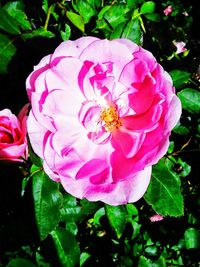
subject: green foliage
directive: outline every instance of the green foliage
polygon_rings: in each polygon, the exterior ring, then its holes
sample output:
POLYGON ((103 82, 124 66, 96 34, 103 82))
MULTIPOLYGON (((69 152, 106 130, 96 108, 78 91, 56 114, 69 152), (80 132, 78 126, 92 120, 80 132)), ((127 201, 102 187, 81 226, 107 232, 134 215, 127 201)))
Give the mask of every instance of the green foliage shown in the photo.
POLYGON ((154 12, 155 10, 155 3, 152 1, 148 1, 144 3, 143 3, 140 9, 140 13, 143 14, 150 14, 154 12))
POLYGON ((19 259, 14 259, 10 261, 8 265, 5 267, 35 267, 37 266, 30 261, 25 259, 23 259, 17 258, 19 259))
POLYGON ((12 2, 8 2, 4 7, 8 14, 15 19, 17 24, 24 30, 31 30, 31 28, 32 28, 30 23, 27 19, 27 17, 24 11, 24 5, 22 1, 16 1, 12 2))
POLYGON ((123 232, 125 227, 126 217, 125 207, 121 206, 117 206, 117 207, 106 205, 106 213, 111 226, 114 230, 117 236, 117 238, 120 238, 123 232))
POLYGON ((43 28, 39 28, 37 29, 36 29, 30 32, 22 34, 22 37, 26 39, 32 39, 36 37, 40 37, 51 38, 55 36, 53 33, 43 28))
POLYGON ((73 6, 75 9, 80 15, 83 19, 85 24, 89 23, 89 22, 91 18, 92 17, 97 14, 97 12, 94 1, 86 0, 79 0, 77 1, 73 1, 73 6))
POLYGON ((183 198, 180 189, 180 181, 177 176, 176 176, 165 166, 165 162, 164 160, 160 160, 158 164, 153 167, 153 169, 151 181, 147 191, 145 195, 145 199, 153 208, 157 213, 162 215, 165 216, 182 216, 183 214, 183 198))
POLYGON ((11 34, 19 34, 20 32, 20 30, 18 24, 17 24, 15 19, 11 16, 9 14, 5 9, 0 7, 0 28, 5 31, 11 34))
POLYGON ((170 72, 170 76, 171 74, 173 81, 173 85, 176 87, 174 88, 180 89, 184 84, 188 82, 190 77, 190 73, 189 73, 185 71, 178 70, 174 70, 170 72))
POLYGON ((77 15, 77 14, 73 12, 67 11, 66 14, 67 18, 70 20, 73 25, 83 32, 85 31, 85 28, 84 21, 82 17, 83 16, 77 15))
POLYGON ((79 246, 74 236, 69 231, 64 229, 60 227, 56 228, 58 229, 52 231, 51 234, 53 241, 55 245, 60 262, 62 267, 70 267, 77 266, 75 265, 79 262, 80 252, 79 246))
POLYGON ((179 92, 178 95, 181 101, 183 109, 184 109, 191 113, 195 114, 199 114, 200 112, 200 92, 197 91, 191 88, 186 88, 179 92))
POLYGON ((7 68, 8 64, 15 53, 16 52, 16 48, 13 44, 13 40, 9 39, 7 36, 0 33, 0 73, 5 73, 7 72, 7 68))
POLYGON ((65 24, 65 31, 61 31, 60 34, 61 32, 61 36, 63 40, 64 41, 65 41, 69 39, 71 34, 71 29, 69 25, 67 24, 65 24))
POLYGON ((45 239, 50 232, 55 228, 60 220, 60 210, 62 203, 62 196, 59 190, 59 184, 56 183, 50 180, 43 170, 33 165, 31 169, 32 177, 32 188, 34 203, 35 213, 35 217, 39 233, 40 238, 41 240, 45 239))
POLYGON ((189 228, 185 231, 184 235, 184 239, 186 248, 189 249, 198 249, 200 246, 200 235, 199 231, 193 228, 189 228))

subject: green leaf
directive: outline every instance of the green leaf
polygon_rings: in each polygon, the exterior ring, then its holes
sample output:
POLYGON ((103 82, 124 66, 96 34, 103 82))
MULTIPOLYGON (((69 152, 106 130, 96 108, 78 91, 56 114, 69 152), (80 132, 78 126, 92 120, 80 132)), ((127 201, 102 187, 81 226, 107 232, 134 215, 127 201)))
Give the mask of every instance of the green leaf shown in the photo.
POLYGON ((65 31, 60 31, 62 39, 63 39, 63 41, 69 40, 71 33, 71 29, 69 25, 67 24, 65 24, 65 31))
POLYGON ((72 221, 77 222, 82 220, 89 215, 90 215, 96 212, 96 210, 98 210, 100 206, 100 203, 96 202, 89 202, 88 200, 84 199, 83 198, 80 202, 80 205, 77 205, 77 203, 76 198, 68 194, 65 194, 64 196, 63 207, 61 211, 62 213, 62 220, 67 221, 65 222, 72 221))
POLYGON ((11 40, 6 36, 0 33, 0 72, 1 74, 6 73, 7 73, 7 68, 8 64, 12 58, 16 51, 16 47, 13 44, 13 40, 11 40))
POLYGON ((183 109, 184 109, 191 113, 195 114, 199 114, 200 112, 200 92, 197 91, 191 88, 185 88, 187 89, 183 89, 180 93, 179 91, 178 96, 180 98, 182 105, 183 109))
POLYGON ((89 201, 86 199, 82 199, 81 198, 80 203, 82 207, 82 210, 85 215, 89 215, 93 214, 100 208, 101 204, 100 202, 93 202, 89 201))
POLYGON ((74 235, 77 235, 78 231, 78 228, 75 222, 71 221, 70 221, 66 223, 66 230, 67 230, 74 235))
POLYGON ((43 0, 42 4, 42 8, 47 15, 48 12, 48 0, 43 0))
POLYGON ((62 217, 62 221, 67 221, 65 222, 71 221, 75 221, 73 222, 79 221, 82 217, 83 214, 81 206, 77 206, 77 202, 75 198, 74 197, 69 195, 70 194, 65 194, 64 196, 63 207, 61 211, 62 217), (66 197, 67 195, 67 199, 66 197))
POLYGON ((142 0, 126 0, 127 5, 131 7, 130 8, 134 9, 138 7, 138 5, 139 5, 144 1, 142 0))
POLYGON ((75 237, 68 231, 60 227, 56 228, 58 229, 52 231, 51 234, 52 238, 54 242, 61 265, 61 266, 66 267, 72 267, 76 266, 79 262, 80 255, 80 251, 79 246, 77 242, 75 237))
POLYGON ((193 228, 190 228, 186 230, 184 234, 184 237, 186 249, 196 249, 200 247, 200 235, 199 231, 193 228))
POLYGON ((39 234, 41 240, 45 239, 50 232, 55 228, 60 220, 60 209, 62 205, 63 200, 62 195, 58 189, 59 188, 59 184, 53 181, 46 175, 44 171, 37 167, 38 166, 33 165, 31 169, 32 177, 32 190, 34 203, 35 215, 36 223, 38 228, 39 234))
POLYGON ((5 266, 8 267, 36 267, 36 265, 32 263, 32 262, 26 259, 20 258, 16 258, 18 259, 13 259, 5 266))
POLYGON ((177 70, 173 70, 168 73, 171 75, 173 82, 173 86, 174 84, 175 88, 180 89, 184 84, 188 82, 190 77, 190 73, 189 73, 185 71, 177 70))
POLYGON ((179 121, 176 126, 173 128, 173 132, 174 132, 181 135, 187 135, 190 133, 191 129, 188 127, 184 125, 182 125, 179 121))
POLYGON ((155 10, 155 3, 152 1, 148 1, 144 3, 143 4, 140 9, 140 13, 143 14, 150 14, 154 12, 155 10))
POLYGON ((99 13, 97 23, 97 28, 101 29, 112 30, 122 23, 127 21, 128 19, 128 13, 130 10, 131 9, 127 6, 122 4, 118 5, 108 6, 105 6, 103 10, 99 13))
POLYGON ((149 259, 145 258, 147 257, 142 256, 139 258, 138 267, 160 267, 158 265, 154 263, 149 259))
POLYGON ((71 2, 73 3, 73 7, 75 7, 75 9, 80 15, 83 19, 85 24, 87 24, 90 20, 92 16, 96 15, 97 12, 95 7, 91 1, 87 0, 79 0, 71 2))
POLYGON ((6 12, 7 11, 3 9, 5 8, 0 7, 0 29, 1 29, 7 32, 15 35, 20 34, 20 30, 17 24, 17 21, 6 12))
POLYGON ((179 178, 175 175, 166 167, 164 159, 161 159, 153 168, 151 181, 150 183, 147 191, 144 197, 148 204, 150 204, 155 211, 159 214, 160 214, 164 216, 170 215, 168 216, 182 216, 184 212, 183 209, 183 199, 180 188, 180 181, 176 179, 179 178))
POLYGON ((184 177, 188 176, 191 171, 191 166, 186 162, 185 162, 180 158, 179 157, 177 163, 180 164, 181 168, 180 172, 179 170, 179 175, 182 177, 184 177))
POLYGON ((145 249, 145 252, 151 256, 156 256, 157 254, 157 247, 153 245, 149 246, 148 245, 145 249))
POLYGON ((94 221, 94 224, 100 226, 101 225, 100 222, 101 217, 105 215, 105 208, 104 207, 100 208, 94 215, 94 219, 93 217, 94 221))
POLYGON ((76 27, 83 32, 85 31, 85 27, 83 18, 79 15, 73 12, 69 11, 66 12, 67 17, 75 27, 76 27))
POLYGON ((102 0, 87 0, 87 2, 96 8, 98 8, 102 6, 102 0))
POLYGON ((130 220, 130 217, 132 220, 132 217, 137 217, 138 215, 138 211, 136 207, 131 203, 132 204, 126 204, 127 216, 130 220))
POLYGON ((82 252, 84 253, 81 253, 80 260, 80 267, 84 266, 85 262, 92 256, 86 252, 82 252))
POLYGON ((106 213, 108 219, 111 226, 114 230, 117 236, 117 238, 120 238, 125 228, 126 220, 126 211, 124 206, 113 206, 105 205, 106 213))
POLYGON ((55 34, 49 31, 44 29, 45 28, 40 28, 36 29, 29 33, 25 33, 21 35, 26 39, 31 39, 36 37, 40 37, 51 38, 55 36, 55 34))
POLYGON ((8 13, 11 16, 15 19, 18 25, 19 26, 24 30, 29 30, 31 29, 31 25, 27 18, 26 14, 24 12, 24 6, 22 2, 20 1, 16 1, 14 2, 8 2, 4 7, 4 8, 8 13))
POLYGON ((144 16, 149 20, 156 22, 160 22, 161 20, 161 18, 159 14, 155 13, 151 14, 145 14, 144 16))
POLYGON ((140 27, 140 23, 138 19, 136 18, 128 22, 126 26, 123 31, 122 38, 126 38, 131 40, 137 44, 140 45, 142 44, 142 32, 140 27))

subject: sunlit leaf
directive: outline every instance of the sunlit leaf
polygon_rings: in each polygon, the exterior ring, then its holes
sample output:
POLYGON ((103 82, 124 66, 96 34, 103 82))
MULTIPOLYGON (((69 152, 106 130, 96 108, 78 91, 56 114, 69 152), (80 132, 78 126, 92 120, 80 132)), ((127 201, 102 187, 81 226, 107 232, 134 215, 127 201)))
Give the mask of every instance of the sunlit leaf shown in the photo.
POLYGON ((2 74, 7 72, 7 68, 8 64, 12 58, 16 51, 16 48, 13 43, 13 40, 10 39, 6 36, 0 33, 0 73, 2 73, 2 74))
POLYGON ((186 249, 196 249, 200 247, 200 234, 198 230, 193 228, 189 228, 185 231, 184 236, 184 237, 186 249))
POLYGON ((120 4, 122 5, 105 6, 103 10, 99 13, 99 18, 97 22, 97 26, 99 29, 103 29, 110 30, 115 28, 120 24, 127 21, 128 20, 128 16, 127 15, 130 10, 128 6, 124 5, 120 4))
POLYGON ((155 8, 155 3, 152 1, 146 1, 148 2, 144 2, 141 7, 140 9, 140 13, 143 14, 149 14, 154 12, 155 8))
POLYGON ((19 29, 17 21, 11 16, 10 16, 6 10, 3 9, 5 8, 0 7, 0 29, 1 29, 9 33, 16 35, 20 33, 20 29, 19 29))
POLYGON ((187 89, 183 89, 180 93, 179 91, 178 95, 181 101, 183 109, 184 109, 194 114, 199 114, 200 112, 200 92, 191 88, 185 88, 187 89))
POLYGON ((161 18, 159 14, 155 13, 151 14, 145 14, 145 17, 149 20, 156 22, 160 22, 161 18))
POLYGON ((144 197, 148 204, 150 204, 155 211, 159 214, 165 216, 182 216, 184 212, 183 209, 183 199, 180 188, 180 182, 174 174, 167 168, 165 164, 164 159, 161 159, 153 168, 151 180, 150 184, 146 193, 144 197))
POLYGON ((85 262, 92 256, 86 252, 82 252, 84 253, 81 253, 80 260, 80 267, 84 266, 85 262))
POLYGON ((191 74, 185 71, 177 70, 173 70, 168 73, 171 75, 173 82, 173 86, 174 84, 175 88, 179 89, 180 88, 186 83, 188 82, 191 74))
POLYGON ((158 265, 154 263, 149 259, 143 256, 142 256, 139 258, 138 267, 160 267, 158 265))
POLYGON ((36 37, 40 37, 51 38, 55 36, 55 34, 49 31, 44 29, 45 28, 39 28, 37 29, 36 29, 29 33, 24 33, 22 36, 26 39, 31 39, 36 37))
POLYGON ((63 39, 63 41, 69 40, 71 33, 71 29, 69 25, 67 24, 65 24, 65 31, 60 31, 62 39, 63 39))
POLYGON ((42 8, 47 15, 48 12, 48 0, 43 0, 42 4, 42 8))
POLYGON ((57 251, 57 253, 61 266, 66 267, 72 267, 77 266, 75 265, 79 263, 80 251, 79 246, 74 235, 65 229, 60 227, 56 228, 58 229, 52 231, 51 234, 53 240, 57 251))
POLYGON ((11 16, 17 21, 18 25, 19 26, 24 30, 29 30, 31 29, 31 25, 27 18, 27 17, 24 11, 24 6, 22 2, 20 1, 16 1, 14 2, 8 2, 4 7, 4 8, 8 13, 11 16))
POLYGON ((120 238, 125 228, 126 220, 126 211, 124 206, 111 206, 107 205, 105 206, 106 210, 106 214, 108 218, 109 222, 111 226, 115 232, 118 238, 120 238))
POLYGON ((83 32, 85 31, 85 27, 83 18, 79 15, 73 12, 69 11, 66 12, 67 17, 75 27, 76 27, 83 32))
POLYGON ((45 239, 48 234, 55 228, 60 220, 60 209, 62 205, 62 195, 58 189, 59 188, 59 184, 53 181, 47 176, 43 170, 37 166, 33 165, 31 169, 32 177, 32 189, 34 204, 36 224, 37 224, 39 235, 41 240, 45 239))
POLYGON ((20 258, 16 258, 18 259, 13 259, 5 266, 8 267, 36 267, 36 265, 32 263, 32 262, 26 259, 20 258))
POLYGON ((94 215, 94 224, 99 225, 100 225, 100 221, 101 217, 105 215, 105 208, 103 207, 99 209, 94 215))
POLYGON ((182 125, 179 121, 176 126, 173 128, 173 132, 174 132, 181 135, 188 135, 190 133, 191 129, 190 130, 189 126, 182 125))
POLYGON ((95 15, 97 12, 95 7, 91 1, 87 0, 79 0, 71 2, 73 3, 73 7, 75 7, 77 12, 80 14, 83 19, 86 24, 90 21, 91 17, 95 15))
POLYGON ((142 32, 140 26, 139 20, 138 19, 134 19, 130 21, 129 21, 125 27, 124 29, 121 37, 124 38, 130 39, 131 40, 139 45, 143 44, 142 43, 142 32))

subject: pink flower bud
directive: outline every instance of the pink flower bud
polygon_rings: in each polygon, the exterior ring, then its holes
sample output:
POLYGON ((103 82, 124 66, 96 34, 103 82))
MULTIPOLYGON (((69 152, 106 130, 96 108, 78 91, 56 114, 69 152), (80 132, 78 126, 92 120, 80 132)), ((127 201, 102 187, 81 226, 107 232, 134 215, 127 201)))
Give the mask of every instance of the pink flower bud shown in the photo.
POLYGON ((22 161, 23 158, 27 158, 27 143, 26 139, 27 127, 26 128, 27 113, 29 105, 29 103, 22 108, 17 118, 9 109, 5 109, 1 111, 0 112, 0 160, 18 161, 22 161))
POLYGON ((171 12, 172 14, 173 9, 172 11, 172 6, 171 5, 169 6, 168 7, 163 10, 165 11, 163 11, 166 16, 168 16, 171 12))
POLYGON ((163 216, 162 216, 158 214, 155 215, 151 217, 150 216, 150 221, 153 222, 155 222, 160 221, 164 219, 163 216))

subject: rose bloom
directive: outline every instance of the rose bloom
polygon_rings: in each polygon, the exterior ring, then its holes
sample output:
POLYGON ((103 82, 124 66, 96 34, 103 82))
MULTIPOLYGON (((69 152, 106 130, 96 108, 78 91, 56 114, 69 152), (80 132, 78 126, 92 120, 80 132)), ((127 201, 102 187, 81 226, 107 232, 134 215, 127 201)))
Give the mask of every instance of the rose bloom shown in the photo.
POLYGON ((146 190, 150 180, 152 167, 168 150, 170 132, 177 122, 181 113, 181 104, 175 93, 170 77, 157 62, 151 53, 127 39, 103 40, 93 37, 83 37, 75 41, 66 41, 60 44, 53 54, 44 57, 27 79, 27 92, 32 105, 28 120, 28 132, 33 149, 43 160, 45 172, 55 181, 60 182, 67 192, 78 198, 86 198, 91 201, 100 200, 111 205, 117 205, 136 201, 142 197, 146 190))
POLYGON ((163 10, 165 11, 163 11, 166 16, 167 16, 172 13, 173 10, 171 5, 169 6, 168 7, 163 10))
POLYGON ((156 222, 160 221, 164 219, 162 215, 156 214, 151 217, 150 218, 151 223, 152 222, 156 222))
POLYGON ((173 41, 173 43, 176 48, 176 52, 174 53, 178 54, 182 53, 188 50, 185 48, 186 44, 186 43, 182 41, 179 42, 173 41))
POLYGON ((26 139, 27 129, 26 125, 27 115, 29 104, 26 104, 22 109, 17 118, 9 109, 5 109, 1 111, 0 112, 0 160, 18 161, 22 161, 27 158, 27 143, 26 139))

